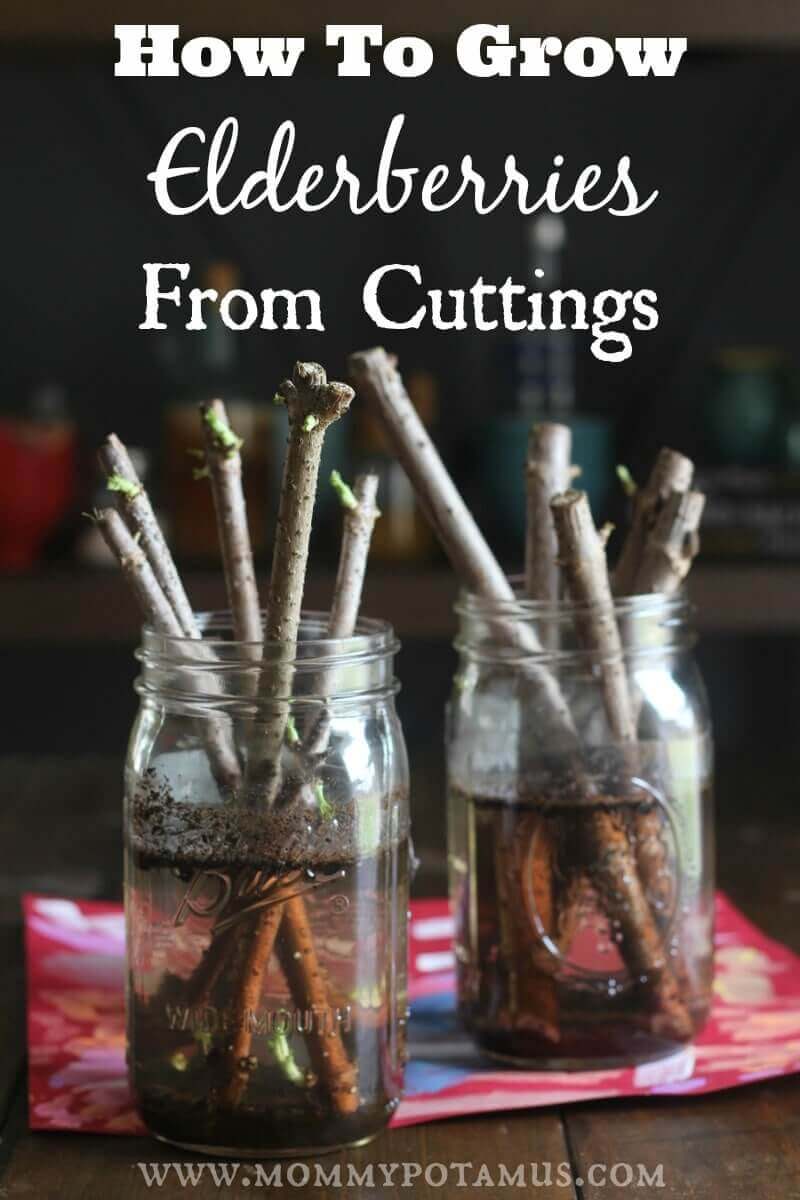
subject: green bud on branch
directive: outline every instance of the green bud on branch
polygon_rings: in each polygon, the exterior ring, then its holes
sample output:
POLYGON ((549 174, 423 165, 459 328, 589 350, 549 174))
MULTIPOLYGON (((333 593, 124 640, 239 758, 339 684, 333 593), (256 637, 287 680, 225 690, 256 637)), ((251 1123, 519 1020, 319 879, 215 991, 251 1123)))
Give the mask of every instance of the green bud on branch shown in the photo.
POLYGON ((332 470, 330 477, 330 483, 337 495, 342 506, 347 509, 354 510, 358 507, 358 501, 354 493, 350 487, 343 479, 338 470, 332 470))
POLYGON ((298 1065, 292 1052, 286 1033, 281 1031, 273 1034, 267 1040, 270 1052, 286 1077, 292 1084, 305 1084, 305 1075, 298 1065))
POLYGON ((319 781, 314 786, 314 794, 317 802, 318 810, 323 820, 328 820, 332 819, 334 811, 332 806, 325 796, 323 783, 319 781))
POLYGON ((127 500, 132 501, 138 497, 141 493, 142 489, 140 485, 131 481, 120 474, 113 474, 107 478, 106 485, 109 491, 121 494, 127 500))
POLYGON ((634 496, 638 489, 637 485, 629 469, 623 464, 618 464, 616 468, 616 475, 625 493, 629 498, 634 496))
POLYGON ((203 419, 211 430, 215 440, 220 448, 229 456, 239 451, 243 445, 243 439, 237 436, 230 427, 213 408, 208 408, 203 415, 203 419))

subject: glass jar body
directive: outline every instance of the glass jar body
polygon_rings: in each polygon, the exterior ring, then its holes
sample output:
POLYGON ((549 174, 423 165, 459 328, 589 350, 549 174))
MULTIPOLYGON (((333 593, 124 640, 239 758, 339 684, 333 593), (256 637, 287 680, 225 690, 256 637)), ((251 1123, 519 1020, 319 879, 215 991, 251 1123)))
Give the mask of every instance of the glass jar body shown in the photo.
POLYGON ((448 713, 449 859, 460 1015, 479 1046, 489 1054, 517 1064, 558 1069, 620 1065, 661 1057, 683 1047, 704 1024, 710 1005, 713 953, 712 745, 705 691, 692 658, 685 602, 654 596, 619 602, 617 615, 624 647, 623 675, 635 721, 636 740, 623 746, 609 733, 608 666, 573 645, 574 615, 566 604, 546 614, 531 604, 499 616, 471 596, 461 602, 460 667, 448 713), (532 655, 508 648, 524 626, 548 649, 532 655), (552 717, 556 703, 561 703, 567 719, 552 717))
POLYGON ((226 665, 218 672, 192 662, 197 647, 173 645, 146 633, 142 651, 141 706, 131 739, 126 775, 126 908, 128 939, 128 1023, 130 1076, 140 1115, 155 1136, 195 1149, 234 1156, 271 1156, 325 1151, 366 1141, 386 1125, 400 1099, 405 1055, 408 876, 408 777, 404 742, 395 710, 391 662, 396 646, 389 629, 334 643, 316 638, 324 624, 305 620, 289 700, 260 689, 273 664, 257 664, 234 642, 213 651, 226 665), (260 760, 277 715, 284 728, 276 775, 260 760), (221 742, 229 763, 232 751, 242 776, 234 785, 219 767, 221 742))

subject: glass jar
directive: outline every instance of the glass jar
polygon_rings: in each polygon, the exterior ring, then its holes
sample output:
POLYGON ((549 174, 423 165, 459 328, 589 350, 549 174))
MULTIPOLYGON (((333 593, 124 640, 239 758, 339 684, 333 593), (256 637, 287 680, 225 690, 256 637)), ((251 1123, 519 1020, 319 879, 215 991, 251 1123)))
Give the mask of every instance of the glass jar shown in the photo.
POLYGON ((480 1048, 494 1057, 528 1067, 563 1069, 622 1065, 662 1057, 690 1041, 708 1016, 712 978, 713 930, 712 748, 706 694, 693 659, 694 636, 686 597, 651 595, 617 600, 626 682, 636 724, 636 743, 619 746, 610 735, 606 708, 609 663, 576 645, 575 624, 587 616, 565 601, 554 608, 526 600, 500 605, 466 594, 457 604, 459 668, 448 713, 449 858, 460 1015, 480 1048))
POLYGON ((140 1115, 153 1135, 188 1148, 232 1156, 268 1156, 318 1152, 364 1143, 386 1125, 400 1100, 405 1054, 408 873, 408 767, 402 732, 395 710, 393 660, 399 644, 388 624, 362 619, 351 639, 326 639, 326 617, 307 614, 291 661, 280 646, 235 643, 227 614, 202 617, 203 643, 143 631, 137 687, 141 704, 131 737, 126 773, 126 905, 128 948, 127 1003, 130 1077, 140 1115), (277 773, 259 775, 277 719, 282 725, 277 773), (273 681, 289 679, 291 695, 281 695, 273 681))

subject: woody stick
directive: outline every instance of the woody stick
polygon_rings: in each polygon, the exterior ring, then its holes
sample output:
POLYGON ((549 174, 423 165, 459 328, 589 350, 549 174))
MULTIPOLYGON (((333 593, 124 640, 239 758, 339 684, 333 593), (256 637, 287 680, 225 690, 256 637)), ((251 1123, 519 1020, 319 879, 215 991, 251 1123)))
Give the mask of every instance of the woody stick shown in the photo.
MULTIPOLYGON (((359 475, 351 492, 337 472, 333 472, 331 482, 338 494, 345 513, 338 570, 327 630, 329 637, 340 639, 352 636, 355 631, 360 605, 372 531, 379 512, 375 503, 378 484, 377 476, 370 474, 359 475)), ((301 1007, 313 1011, 325 1011, 328 1006, 328 990, 321 971, 307 914, 301 897, 294 897, 286 903, 287 940, 281 955, 284 970, 301 1007)), ((315 1070, 326 1085, 335 1107, 343 1115, 358 1109, 358 1075, 355 1065, 351 1063, 337 1029, 326 1030, 327 1037, 311 1040, 310 1051, 315 1070)), ((304 744, 305 752, 324 753, 330 733, 329 714, 327 708, 320 723, 325 728, 314 731, 314 745, 304 744)))
MULTIPOLYGON (((641 882, 625 826, 613 806, 599 799, 580 813, 577 828, 589 874, 603 900, 608 918, 618 921, 622 936, 620 951, 633 977, 642 979, 655 1011, 653 1021, 654 1029, 682 1037, 692 1036, 691 1020, 664 949, 661 936, 641 882)), ((584 648, 598 656, 605 708, 610 730, 629 763, 636 751, 636 727, 606 564, 605 545, 594 524, 585 493, 572 489, 551 502, 561 561, 570 594, 579 611, 576 620, 578 635, 584 648)))
POLYGON ((281 645, 281 657, 272 664, 265 664, 261 674, 260 696, 271 704, 271 714, 251 742, 248 759, 247 782, 251 787, 256 786, 263 803, 272 804, 277 794, 280 777, 280 752, 285 736, 293 674, 292 661, 297 640, 315 497, 323 442, 327 427, 347 411, 353 396, 353 390, 345 384, 327 380, 325 372, 318 364, 297 362, 291 379, 281 384, 278 393, 286 405, 289 417, 289 437, 283 475, 265 630, 265 641, 281 645))
MULTIPOLYGON (((633 491, 632 525, 625 542, 620 563, 614 573, 614 584, 617 594, 627 593, 636 595, 659 592, 666 595, 676 592, 686 577, 699 548, 699 526, 705 502, 703 493, 688 491, 695 465, 686 456, 664 447, 660 452, 644 487, 633 491)), ((638 867, 642 880, 656 903, 656 918, 663 922, 663 912, 672 892, 672 875, 662 838, 662 817, 657 809, 637 813, 634 818, 638 867)))
POLYGON ((122 572, 136 599, 144 619, 160 633, 173 637, 180 637, 182 631, 143 550, 117 511, 111 508, 104 508, 93 515, 107 545, 120 565, 122 572))
MULTIPOLYGON (((228 1076, 220 1094, 220 1101, 223 1107, 237 1107, 247 1088, 251 1069, 250 1056, 253 1034, 250 1017, 258 1008, 264 974, 273 951, 278 933, 286 918, 286 907, 280 896, 290 885, 277 888, 274 901, 257 916, 250 933, 234 1005, 239 1020, 228 1053, 228 1076)), ((224 962, 225 950, 207 958, 217 966, 217 973, 224 962)), ((212 942, 211 946, 219 950, 218 943, 212 942)))
POLYGON ((622 745, 629 747, 636 745, 636 724, 608 574, 604 541, 596 530, 585 492, 569 490, 553 499, 551 506, 558 543, 560 560, 570 595, 576 606, 576 624, 578 636, 583 646, 598 655, 606 713, 612 736, 622 745))
POLYGON ((659 516, 644 545, 640 564, 634 580, 635 595, 659 592, 668 595, 677 591, 685 579, 699 550, 699 527, 705 503, 705 497, 701 492, 690 491, 685 493, 673 492, 666 501, 659 516))
MULTIPOLYGON (((293 649, 298 631, 318 465, 325 425, 347 408, 349 388, 326 382, 323 370, 314 364, 296 364, 293 382, 281 385, 290 408, 290 443, 280 512, 266 633, 281 633, 293 649), (297 566, 283 590, 275 584, 288 560, 297 566), (293 443, 302 445, 290 468, 293 443), (309 442, 309 436, 322 425, 321 433, 309 442), (292 548, 280 543, 294 537, 292 548)), ((312 995, 315 1003, 327 1003, 303 897, 290 895, 288 881, 251 931, 234 1004, 241 1018, 228 1055, 228 1078, 220 1096, 221 1104, 236 1107, 247 1089, 252 1034, 247 1015, 256 1008, 263 978, 280 928, 288 942, 303 946, 301 959, 291 968, 292 991, 299 1007, 308 1009, 307 996, 312 995)), ((261 641, 262 628, 242 484, 239 451, 241 443, 231 429, 221 400, 202 408, 207 457, 223 554, 224 569, 237 639, 252 643, 261 641)), ((339 1077, 348 1059, 340 1040, 324 1047, 325 1070, 320 1074, 331 1087, 332 1100, 345 1111, 354 1111, 359 1101, 348 1072, 346 1088, 339 1077)), ((323 1049, 312 1031, 309 1044, 313 1058, 323 1060, 323 1049)), ((276 793, 280 777, 277 760, 266 785, 276 793)), ((277 728, 279 717, 271 716, 267 722, 267 738, 277 728)), ((289 713, 288 697, 279 735, 282 742, 289 713)), ((278 685, 291 689, 291 673, 278 685)))
MULTIPOLYGON (((699 550, 699 526, 706 498, 702 493, 691 491, 684 493, 673 492, 666 501, 656 522, 645 542, 634 584, 636 595, 656 592, 666 595, 674 594, 681 587, 699 550)), ((663 924, 673 894, 674 876, 663 841, 663 815, 656 805, 648 811, 636 812, 634 819, 637 863, 642 880, 655 903, 657 920, 663 924)), ((679 969, 686 973, 685 966, 679 962, 679 969)))
MULTIPOLYGON (((376 405, 393 448, 411 480, 421 504, 454 568, 473 591, 513 612, 517 598, 455 486, 410 401, 394 363, 381 347, 350 355, 349 370, 358 389, 376 405)), ((589 787, 580 764, 581 750, 569 708, 553 672, 529 659, 542 651, 534 632, 509 615, 494 622, 502 636, 528 656, 526 671, 537 688, 539 720, 558 748, 570 756, 583 788, 589 787)), ((613 828, 608 828, 608 845, 603 845, 604 817, 598 810, 598 819, 590 824, 593 835, 591 860, 603 860, 608 849, 619 904, 640 915, 643 897, 628 846, 628 861, 619 854, 613 828)), ((636 922, 628 922, 626 954, 639 977, 643 960, 661 972, 660 941, 645 901, 644 907, 651 924, 639 933, 636 922), (647 943, 640 949, 635 945, 640 936, 647 943)), ((655 980, 654 1001, 657 1006, 662 998, 667 1007, 666 1018, 673 1027, 685 1029, 687 1018, 679 998, 655 980)))
MULTIPOLYGON (((97 453, 109 490, 115 495, 119 512, 124 519, 123 524, 136 535, 138 549, 145 559, 169 614, 169 630, 165 626, 159 630, 177 638, 184 637, 198 643, 195 654, 199 661, 214 661, 213 651, 202 643, 202 635, 191 605, 147 493, 138 476, 125 446, 113 432, 105 440, 97 453)), ((229 727, 223 717, 212 715, 204 724, 204 736, 212 772, 222 790, 234 792, 241 782, 241 771, 229 727)), ((121 536, 118 523, 111 522, 111 535, 118 543, 121 536)), ((139 580, 144 572, 137 572, 139 580)), ((215 686, 209 678, 209 686, 215 686)))
POLYGON ((646 541, 657 520, 661 510, 672 492, 686 492, 690 486, 694 469, 692 461, 683 455, 668 448, 662 448, 645 486, 633 492, 631 525, 613 574, 613 589, 616 595, 635 595, 636 577, 639 571, 646 541))
MULTIPOLYGON (((329 1022, 336 1021, 331 1014, 327 986, 316 952, 313 935, 302 897, 296 895, 285 902, 286 939, 281 948, 281 962, 300 1010, 329 1014, 329 1022)), ((330 1027, 310 1039, 309 1050, 316 1073, 325 1084, 333 1106, 343 1115, 357 1111, 359 1104, 357 1067, 349 1058, 338 1027, 333 1022, 330 1027)))
MULTIPOLYGON (((353 636, 358 617, 370 545, 375 522, 380 515, 376 502, 378 478, 374 473, 357 475, 352 491, 336 470, 331 474, 331 483, 339 498, 343 513, 342 535, 338 567, 327 628, 328 637, 337 639, 353 636)), ((318 756, 326 751, 330 734, 330 712, 325 706, 302 745, 307 755, 318 756)), ((320 685, 321 694, 326 695, 330 685, 324 675, 320 685)))
POLYGON ((206 451, 206 463, 214 502, 224 573, 236 640, 251 646, 261 643, 263 634, 260 608, 242 483, 241 440, 231 428, 223 401, 218 399, 200 406, 206 451))
POLYGON ((140 480, 125 446, 115 433, 110 433, 98 450, 98 458, 109 489, 116 494, 120 510, 138 537, 156 578, 177 619, 180 635, 196 638, 200 636, 192 608, 147 493, 140 480))
POLYGON ((376 502, 378 475, 362 474, 357 476, 351 492, 337 471, 332 473, 331 482, 339 497, 344 514, 341 546, 337 574, 327 632, 332 639, 353 636, 359 611, 371 539, 375 522, 380 515, 376 502))
POLYGON ((395 362, 381 346, 350 355, 349 370, 357 389, 375 405, 394 450, 412 484, 425 514, 457 574, 472 591, 508 611, 508 616, 499 616, 492 622, 500 637, 522 652, 528 660, 524 668, 539 696, 540 715, 552 743, 562 749, 578 750, 577 737, 569 708, 551 671, 537 664, 534 657, 542 653, 542 646, 534 630, 514 617, 517 604, 513 589, 457 489, 407 394, 395 362))
POLYGON ((554 496, 567 490, 570 486, 571 468, 571 430, 566 426, 554 423, 536 423, 531 429, 529 437, 526 470, 527 511, 525 561, 525 590, 528 597, 546 603, 556 603, 559 598, 560 573, 557 560, 558 550, 550 507, 550 502, 554 496))
MULTIPOLYGON (((554 963, 551 953, 543 946, 536 948, 532 956, 525 952, 530 933, 517 910, 519 896, 535 896, 533 926, 549 936, 554 934, 558 918, 555 907, 554 848, 548 821, 541 812, 526 823, 527 844, 522 851, 523 868, 518 867, 519 850, 501 839, 496 850, 498 879, 502 874, 510 882, 519 884, 515 899, 506 905, 511 955, 518 964, 516 995, 526 1000, 525 1011, 515 1016, 517 1023, 530 1019, 530 1012, 537 1013, 541 1021, 541 1031, 553 1041, 559 1041, 557 984, 551 976, 554 963), (525 988, 525 967, 531 957, 538 970, 525 988)), ((571 472, 571 430, 562 424, 544 422, 533 424, 529 435, 526 466, 526 498, 525 591, 527 598, 547 606, 557 605, 560 595, 560 569, 558 563, 558 550, 550 504, 553 497, 569 487, 571 472)), ((544 647, 558 647, 559 632, 554 613, 544 612, 539 636, 544 647)), ((520 770, 526 774, 528 739, 522 737, 520 745, 520 770)), ((498 908, 503 909, 503 897, 498 908)))
MULTIPOLYGON (((273 804, 280 784, 280 754, 289 716, 294 652, 297 642, 314 503, 325 428, 345 412, 354 393, 346 385, 328 381, 321 365, 297 362, 291 381, 284 381, 279 390, 289 412, 289 440, 284 471, 265 631, 266 639, 281 644, 281 657, 276 663, 263 665, 259 694, 272 702, 267 720, 251 741, 248 763, 248 783, 262 803, 273 804)), ((243 1024, 229 1055, 229 1077, 222 1094, 222 1103, 236 1106, 247 1086, 251 1031, 246 1024, 248 1005, 257 994, 280 926, 293 951, 281 961, 299 1008, 327 1007, 327 993, 314 947, 312 932, 302 896, 293 896, 276 906, 268 919, 262 918, 249 946, 236 1003, 243 1024)), ((355 1070, 349 1060, 338 1029, 331 1030, 324 1048, 313 1033, 308 1046, 330 1091, 333 1104, 342 1112, 353 1112, 359 1106, 355 1070)), ((235 506, 244 520, 244 506, 235 506)))

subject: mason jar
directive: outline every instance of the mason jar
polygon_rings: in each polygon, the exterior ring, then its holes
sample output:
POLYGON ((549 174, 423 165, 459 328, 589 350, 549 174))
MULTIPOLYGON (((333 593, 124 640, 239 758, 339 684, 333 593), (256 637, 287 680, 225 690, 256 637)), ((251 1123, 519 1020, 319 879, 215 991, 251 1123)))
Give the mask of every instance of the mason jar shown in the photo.
POLYGON ((202 616, 203 642, 143 631, 137 687, 140 703, 127 759, 125 825, 129 1073, 139 1113, 153 1135, 188 1148, 232 1156, 297 1155, 362 1144, 386 1126, 400 1099, 405 1053, 408 874, 408 768, 403 736, 395 709, 393 659, 399 646, 390 625, 361 619, 352 638, 328 639, 325 615, 304 615, 296 648, 234 642, 228 614, 202 616), (264 776, 264 754, 279 721, 279 753, 264 776))
POLYGON ((712 982, 713 914, 712 743, 706 694, 692 654, 695 639, 687 597, 652 595, 616 600, 624 672, 636 723, 636 743, 619 746, 609 732, 607 678, 610 663, 580 647, 574 629, 587 614, 565 601, 554 606, 522 599, 502 605, 464 593, 457 604, 459 664, 448 712, 449 865, 460 1015, 481 1051, 509 1063, 536 1068, 571 1069, 631 1064, 665 1056, 688 1043, 707 1019, 712 982))

